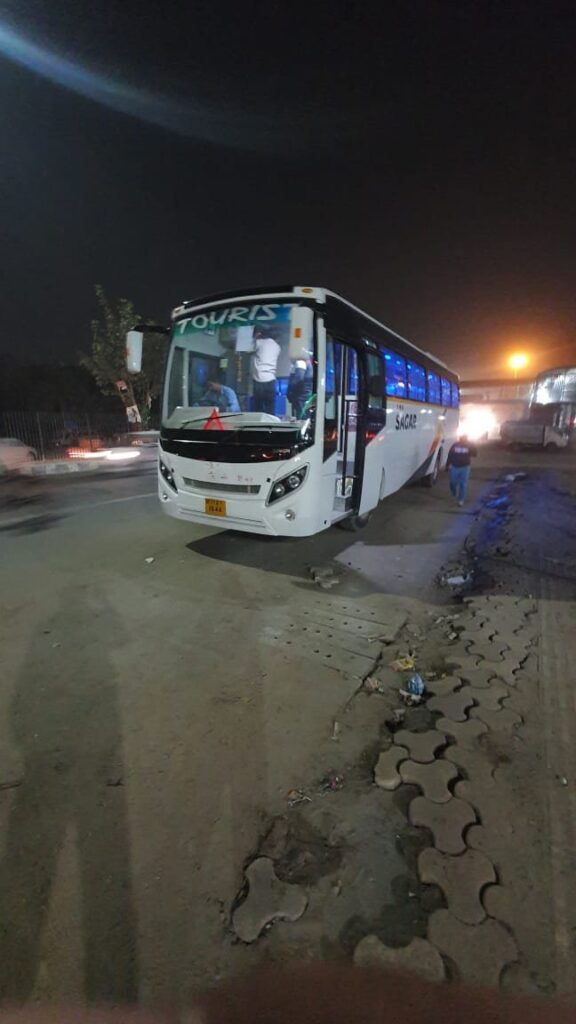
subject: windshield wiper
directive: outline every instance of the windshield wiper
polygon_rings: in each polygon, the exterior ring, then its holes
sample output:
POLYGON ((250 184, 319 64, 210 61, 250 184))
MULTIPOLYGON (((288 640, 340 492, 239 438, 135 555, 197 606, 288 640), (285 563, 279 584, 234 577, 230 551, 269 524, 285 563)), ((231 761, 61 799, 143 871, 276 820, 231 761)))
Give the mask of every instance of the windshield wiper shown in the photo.
MULTIPOLYGON (((208 416, 203 415, 188 419, 179 423, 177 427, 173 429, 177 429, 180 427, 184 427, 192 423, 199 422, 203 420, 208 420, 212 414, 211 412, 208 416)), ((225 419, 230 418, 236 416, 243 415, 243 412, 237 412, 233 413, 218 413, 218 419, 225 419)))

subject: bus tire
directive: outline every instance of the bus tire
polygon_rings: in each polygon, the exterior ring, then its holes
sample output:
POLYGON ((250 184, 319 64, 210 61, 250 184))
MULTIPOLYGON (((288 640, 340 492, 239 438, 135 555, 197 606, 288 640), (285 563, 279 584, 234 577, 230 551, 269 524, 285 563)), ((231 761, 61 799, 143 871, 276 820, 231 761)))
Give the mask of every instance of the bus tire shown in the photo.
POLYGON ((340 528, 348 531, 355 532, 366 527, 371 517, 371 511, 362 515, 355 514, 341 521, 337 524, 340 528))
POLYGON ((424 476, 422 480, 422 484, 424 487, 431 488, 435 485, 439 477, 441 460, 441 451, 437 456, 434 465, 434 467, 431 473, 424 476))

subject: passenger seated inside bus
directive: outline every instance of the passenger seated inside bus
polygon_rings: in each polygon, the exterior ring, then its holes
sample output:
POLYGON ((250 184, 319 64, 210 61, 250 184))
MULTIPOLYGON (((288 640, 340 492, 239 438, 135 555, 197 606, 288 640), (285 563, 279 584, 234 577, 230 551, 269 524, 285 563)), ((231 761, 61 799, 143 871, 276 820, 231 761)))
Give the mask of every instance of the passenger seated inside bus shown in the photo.
POLYGON ((193 404, 200 406, 213 406, 217 408, 220 413, 238 413, 241 411, 237 396, 233 389, 217 381, 208 380, 206 383, 206 389, 199 401, 193 404))

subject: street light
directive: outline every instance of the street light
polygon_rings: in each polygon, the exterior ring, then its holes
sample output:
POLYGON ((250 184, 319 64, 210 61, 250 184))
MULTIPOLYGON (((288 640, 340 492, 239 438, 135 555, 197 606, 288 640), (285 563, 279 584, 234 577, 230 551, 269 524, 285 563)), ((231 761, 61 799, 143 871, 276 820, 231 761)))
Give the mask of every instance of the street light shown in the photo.
POLYGON ((516 381, 518 377, 518 371, 525 368, 529 362, 529 358, 526 353, 518 352, 512 355, 509 359, 509 366, 514 372, 514 377, 516 381))

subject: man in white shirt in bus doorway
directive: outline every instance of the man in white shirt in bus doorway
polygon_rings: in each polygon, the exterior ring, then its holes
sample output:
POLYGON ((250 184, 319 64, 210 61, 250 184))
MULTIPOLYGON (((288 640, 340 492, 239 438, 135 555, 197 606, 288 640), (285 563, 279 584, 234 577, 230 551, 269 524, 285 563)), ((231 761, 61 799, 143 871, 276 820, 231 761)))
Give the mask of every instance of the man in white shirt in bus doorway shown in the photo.
POLYGON ((448 456, 446 465, 449 472, 449 483, 451 494, 458 501, 458 506, 462 507, 466 498, 471 468, 471 459, 477 456, 477 450, 475 446, 469 443, 467 436, 462 434, 451 447, 448 456))
POLYGON ((270 331, 260 327, 255 327, 253 332, 254 348, 252 367, 252 373, 254 385, 254 405, 255 411, 274 415, 277 381, 277 365, 280 352, 280 347, 270 331))

